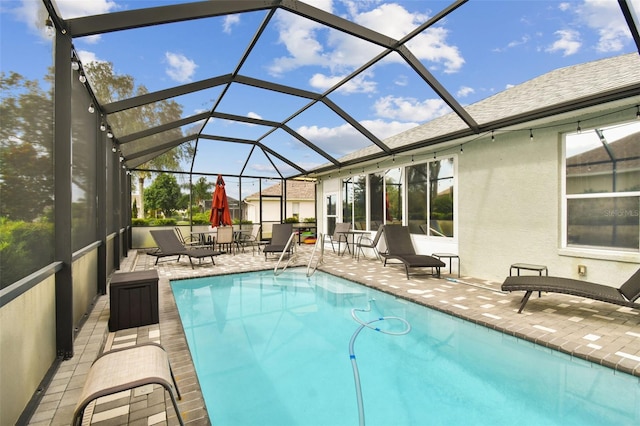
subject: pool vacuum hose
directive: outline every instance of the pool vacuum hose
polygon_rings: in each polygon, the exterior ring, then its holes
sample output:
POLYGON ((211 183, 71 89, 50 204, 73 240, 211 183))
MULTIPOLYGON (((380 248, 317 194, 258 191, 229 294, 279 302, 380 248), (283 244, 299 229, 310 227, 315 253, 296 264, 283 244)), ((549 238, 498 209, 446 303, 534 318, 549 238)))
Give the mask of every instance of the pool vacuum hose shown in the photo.
POLYGON ((351 314, 354 320, 360 324, 350 339, 349 348, 349 354, 352 366, 354 377, 358 407, 359 421, 360 426, 365 426, 365 418, 360 379, 354 349, 354 343, 361 330, 367 328, 385 334, 397 336, 406 334, 410 332, 411 328, 410 324, 405 319, 395 316, 388 316, 382 317, 366 322, 362 321, 357 315, 356 312, 371 312, 371 302, 376 300, 372 299, 371 298, 366 309, 355 308, 351 310, 351 314), (405 329, 399 332, 386 331, 371 325, 372 324, 384 320, 398 320, 405 324, 405 329))

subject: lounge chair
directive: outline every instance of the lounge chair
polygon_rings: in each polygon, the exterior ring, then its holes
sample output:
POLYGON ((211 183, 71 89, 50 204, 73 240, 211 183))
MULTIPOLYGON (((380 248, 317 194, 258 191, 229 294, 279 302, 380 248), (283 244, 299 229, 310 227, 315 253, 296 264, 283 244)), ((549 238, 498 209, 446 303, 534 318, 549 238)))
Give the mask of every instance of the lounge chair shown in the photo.
POLYGON ((640 296, 640 268, 619 288, 612 287, 605 285, 573 279, 549 276, 511 276, 507 278, 502 285, 502 291, 525 291, 518 313, 522 312, 533 291, 542 292, 563 293, 610 303, 633 308, 640 309, 640 304, 634 303, 640 296))
POLYGON ((379 261, 381 259, 380 254, 377 248, 379 241, 382 236, 384 229, 384 225, 380 225, 374 238, 372 239, 364 234, 360 236, 356 244, 356 257, 358 261, 361 252, 366 258, 363 248, 369 248, 373 250, 376 256, 379 261))
POLYGON ((433 256, 417 254, 413 245, 408 227, 400 225, 385 225, 383 234, 385 238, 387 248, 387 252, 381 255, 384 257, 384 265, 386 266, 388 260, 392 259, 401 261, 404 265, 407 278, 409 280, 409 268, 424 267, 435 268, 436 272, 435 276, 440 278, 440 268, 445 266, 445 263, 433 256))
POLYGON ((190 249, 185 247, 178 238, 174 230, 152 230, 150 232, 160 251, 154 253, 150 251, 148 254, 156 257, 156 266, 161 257, 178 256, 177 262, 179 261, 181 256, 188 256, 192 269, 194 268, 192 258, 202 259, 207 257, 211 258, 213 264, 215 265, 214 256, 220 255, 222 253, 211 249, 201 248, 194 248, 190 249))
POLYGON ((73 415, 72 425, 77 426, 88 423, 83 422, 84 412, 87 406, 93 401, 101 397, 112 396, 121 392, 148 385, 161 385, 169 394, 180 425, 184 424, 177 402, 181 397, 167 354, 163 347, 158 344, 149 342, 135 346, 116 349, 103 353, 94 361, 87 374, 86 380, 73 415))
MULTIPOLYGON (((293 224, 288 223, 286 224, 274 224, 272 228, 272 237, 270 243, 266 245, 263 249, 265 256, 266 261, 268 253, 277 254, 281 254, 286 248, 288 242, 293 232, 293 224)), ((293 245, 290 246, 289 251, 293 251, 293 245)))

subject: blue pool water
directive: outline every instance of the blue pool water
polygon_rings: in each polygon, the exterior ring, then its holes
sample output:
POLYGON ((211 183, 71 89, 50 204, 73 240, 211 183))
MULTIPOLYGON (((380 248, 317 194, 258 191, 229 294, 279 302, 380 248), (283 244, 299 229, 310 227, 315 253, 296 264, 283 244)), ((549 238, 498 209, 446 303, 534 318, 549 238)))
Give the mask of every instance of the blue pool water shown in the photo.
MULTIPOLYGON (((362 404, 366 425, 640 425, 640 381, 636 378, 526 342, 319 271, 307 279, 304 269, 289 269, 279 276, 267 271, 174 281, 171 285, 210 417, 214 425, 358 425, 359 418, 353 367, 349 354, 349 342, 360 325, 352 317, 352 308, 364 309, 372 298, 371 312, 357 312, 363 322, 383 317, 401 317, 411 324, 411 332, 403 335, 389 335, 365 328, 358 334, 353 346, 362 392, 362 404)), ((406 326, 399 320, 377 321, 374 326, 391 333, 401 332, 406 326)))

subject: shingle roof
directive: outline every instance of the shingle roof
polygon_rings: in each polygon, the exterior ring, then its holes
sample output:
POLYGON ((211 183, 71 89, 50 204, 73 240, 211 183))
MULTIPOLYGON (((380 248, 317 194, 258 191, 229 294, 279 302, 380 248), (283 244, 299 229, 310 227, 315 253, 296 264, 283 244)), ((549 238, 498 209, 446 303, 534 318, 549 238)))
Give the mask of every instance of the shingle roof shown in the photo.
MULTIPOLYGON (((287 192, 286 194, 289 201, 296 200, 315 200, 315 183, 307 181, 287 180, 286 186, 287 192)), ((274 185, 266 188, 262 190, 262 196, 278 196, 282 194, 282 186, 280 182, 274 185)), ((244 198, 247 200, 258 199, 260 194, 261 193, 257 192, 244 198)))
MULTIPOLYGON (((466 108, 480 126, 545 109, 566 103, 608 92, 613 90, 640 85, 640 55, 633 53, 554 70, 471 105, 466 108)), ((392 149, 447 135, 467 129, 466 124, 454 113, 450 113, 420 126, 408 130, 382 141, 392 149)), ((379 152, 376 147, 368 147, 341 158, 341 162, 365 157, 379 152)))

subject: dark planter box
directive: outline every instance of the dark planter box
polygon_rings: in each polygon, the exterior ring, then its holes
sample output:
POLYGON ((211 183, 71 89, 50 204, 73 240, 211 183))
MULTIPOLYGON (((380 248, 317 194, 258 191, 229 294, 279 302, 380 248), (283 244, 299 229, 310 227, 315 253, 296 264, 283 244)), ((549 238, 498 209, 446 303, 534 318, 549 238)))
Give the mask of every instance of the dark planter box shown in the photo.
POLYGON ((110 309, 109 330, 113 331, 158 323, 159 319, 158 294, 158 276, 156 270, 122 273, 113 274, 110 284, 110 309))

